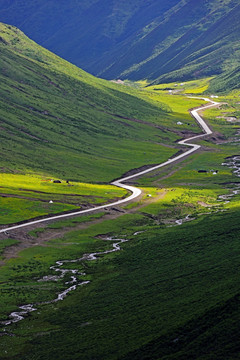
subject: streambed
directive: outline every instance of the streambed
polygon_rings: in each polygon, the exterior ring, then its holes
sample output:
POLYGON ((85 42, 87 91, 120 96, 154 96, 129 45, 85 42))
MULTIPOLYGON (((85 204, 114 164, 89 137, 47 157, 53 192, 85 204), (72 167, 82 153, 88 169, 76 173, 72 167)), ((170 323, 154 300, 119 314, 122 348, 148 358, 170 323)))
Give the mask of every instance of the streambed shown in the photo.
MULTIPOLYGON (((217 201, 222 202, 225 204, 229 203, 233 197, 239 194, 240 194, 240 182, 232 182, 230 187, 228 187, 229 193, 223 195, 219 195, 217 201)), ((233 169, 233 175, 240 177, 240 155, 236 155, 225 160, 227 161, 221 164, 224 166, 227 166, 232 169, 233 169)), ((192 221, 196 218, 188 214, 187 216, 181 219, 175 220, 175 227, 176 225, 179 226, 186 222, 192 221)), ((199 214, 196 216, 205 215, 209 215, 215 213, 227 211, 227 209, 216 209, 216 210, 209 212, 199 214)), ((170 227, 174 226, 174 225, 170 225, 169 227, 170 227)))
MULTIPOLYGON (((83 272, 81 272, 77 269, 68 269, 64 268, 64 265, 89 261, 97 260, 99 256, 122 250, 120 244, 129 241, 125 239, 115 239, 108 237, 102 239, 105 241, 113 241, 112 247, 113 248, 102 252, 95 252, 87 254, 84 254, 81 258, 73 260, 64 260, 56 261, 55 265, 50 267, 50 269, 56 272, 56 275, 51 275, 45 276, 37 282, 60 281, 66 274, 70 274, 70 280, 64 283, 68 286, 65 290, 58 294, 56 298, 50 301, 43 302, 39 302, 34 304, 30 304, 24 305, 19 306, 19 310, 13 312, 8 316, 8 320, 0 321, 0 325, 7 326, 16 323, 22 320, 32 312, 38 310, 37 308, 42 305, 52 304, 63 300, 67 296, 69 292, 76 290, 78 286, 82 286, 86 285, 91 282, 89 281, 78 280, 78 277, 83 277, 87 275, 83 272)), ((5 335, 9 335, 6 328, 0 335, 1 336, 5 335)))
MULTIPOLYGON (((32 312, 37 310, 39 306, 58 302, 63 300, 67 295, 69 293, 77 289, 77 287, 86 285, 91 281, 78 280, 78 277, 83 277, 87 275, 83 272, 81 272, 77 269, 70 269, 64 268, 64 265, 96 260, 99 256, 122 250, 120 244, 129 241, 125 239, 116 239, 109 237, 102 239, 106 241, 113 241, 112 249, 101 252, 95 252, 83 255, 81 258, 73 260, 62 260, 56 261, 55 265, 51 266, 49 269, 55 271, 56 275, 51 275, 45 276, 37 281, 41 282, 58 281, 62 279, 66 274, 70 274, 70 280, 64 283, 68 286, 65 290, 58 294, 56 298, 50 301, 19 306, 19 310, 13 312, 9 315, 8 320, 0 321, 0 325, 7 326, 22 320, 32 312)), ((240 177, 240 155, 235 155, 222 164, 233 169, 233 174, 238 177, 240 177)), ((230 201, 232 197, 240 193, 240 183, 233 183, 230 184, 234 187, 228 188, 230 194, 219 195, 218 201, 226 203, 230 201)), ((185 218, 176 220, 175 224, 179 226, 188 221, 194 220, 195 218, 188 214, 185 218)), ((0 336, 5 335, 11 335, 13 334, 8 334, 5 328, 4 332, 0 333, 0 336)), ((226 211, 225 209, 213 211, 215 212, 226 211)), ((133 234, 137 235, 144 231, 140 231, 133 234)), ((206 214, 212 214, 213 212, 205 213, 206 214)))

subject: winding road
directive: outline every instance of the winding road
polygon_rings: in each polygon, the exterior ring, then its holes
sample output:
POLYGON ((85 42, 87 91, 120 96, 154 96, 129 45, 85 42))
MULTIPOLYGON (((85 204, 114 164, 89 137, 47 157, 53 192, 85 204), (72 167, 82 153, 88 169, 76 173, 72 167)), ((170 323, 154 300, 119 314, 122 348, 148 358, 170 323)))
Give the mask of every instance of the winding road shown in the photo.
POLYGON ((195 109, 190 112, 197 121, 201 128, 203 129, 204 133, 200 135, 198 135, 179 141, 178 144, 183 145, 190 147, 189 150, 175 157, 170 159, 165 162, 132 175, 113 181, 111 184, 125 189, 130 191, 132 194, 126 198, 119 200, 115 202, 75 212, 59 215, 49 217, 44 219, 36 220, 13 226, 1 229, 0 233, 5 233, 17 229, 53 220, 56 220, 93 212, 110 207, 123 204, 137 198, 137 197, 141 195, 142 191, 134 186, 127 185, 123 183, 129 180, 143 175, 168 165, 177 161, 185 157, 198 150, 202 146, 188 142, 211 134, 213 133, 208 126, 199 114, 198 112, 214 106, 218 106, 220 104, 207 98, 190 97, 193 98, 200 99, 211 103, 207 105, 196 109, 195 109))

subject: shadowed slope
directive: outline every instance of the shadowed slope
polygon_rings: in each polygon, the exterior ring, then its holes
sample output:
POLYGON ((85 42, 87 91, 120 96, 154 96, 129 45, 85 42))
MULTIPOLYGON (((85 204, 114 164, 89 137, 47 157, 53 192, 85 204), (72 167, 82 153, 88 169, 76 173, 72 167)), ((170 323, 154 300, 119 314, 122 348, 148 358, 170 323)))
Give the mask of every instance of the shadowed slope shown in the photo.
POLYGON ((44 46, 88 71, 94 74, 108 79, 119 78, 138 80, 145 78, 154 81, 189 79, 219 74, 226 70, 231 70, 239 65, 239 57, 238 44, 240 36, 239 18, 240 12, 240 6, 238 0, 176 0, 126 1, 108 0, 76 1, 60 2, 56 0, 45 2, 39 0, 31 1, 31 5, 18 0, 10 1, 0 0, 0 19, 6 22, 19 27, 35 40, 44 46))

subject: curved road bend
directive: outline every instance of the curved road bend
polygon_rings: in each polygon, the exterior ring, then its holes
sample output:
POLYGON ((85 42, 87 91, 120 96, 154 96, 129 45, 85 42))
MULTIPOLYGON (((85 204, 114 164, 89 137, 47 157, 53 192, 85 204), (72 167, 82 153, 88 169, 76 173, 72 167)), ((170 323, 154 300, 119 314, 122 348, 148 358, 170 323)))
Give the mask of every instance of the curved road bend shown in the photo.
POLYGON ((76 216, 82 214, 89 213, 95 211, 122 204, 129 201, 137 198, 142 192, 141 190, 135 187, 124 184, 122 183, 134 178, 148 173, 177 161, 178 160, 185 157, 198 150, 202 146, 188 142, 202 137, 208 135, 212 134, 212 132, 205 122, 198 113, 200 111, 220 104, 211 100, 207 98, 198 98, 211 103, 211 104, 196 109, 191 111, 192 116, 195 118, 203 130, 204 132, 203 134, 179 141, 178 144, 188 146, 191 148, 182 154, 170 159, 165 162, 155 166, 148 169, 126 177, 117 180, 112 182, 111 184, 125 189, 133 193, 126 198, 116 201, 116 202, 94 207, 88 209, 66 214, 58 215, 38 220, 32 221, 2 229, 0 231, 2 233, 28 226, 49 221, 54 220, 76 216))

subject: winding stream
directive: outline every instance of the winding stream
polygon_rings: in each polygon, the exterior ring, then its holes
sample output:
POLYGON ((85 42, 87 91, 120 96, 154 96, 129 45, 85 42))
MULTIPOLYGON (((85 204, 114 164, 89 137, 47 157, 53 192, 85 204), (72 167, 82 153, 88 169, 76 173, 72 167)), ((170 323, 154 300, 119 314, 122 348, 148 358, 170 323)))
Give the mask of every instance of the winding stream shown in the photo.
MULTIPOLYGON (((79 286, 87 285, 91 281, 84 281, 76 279, 80 276, 82 277, 87 275, 83 272, 80 272, 76 269, 65 269, 64 266, 66 264, 79 263, 89 261, 97 260, 99 256, 119 251, 121 250, 121 244, 129 240, 123 239, 114 239, 110 237, 108 238, 103 238, 104 241, 111 241, 115 242, 112 245, 113 248, 102 252, 95 252, 87 254, 84 254, 81 258, 73 260, 64 260, 56 261, 55 265, 50 267, 50 270, 56 271, 57 275, 53 275, 45 276, 37 282, 58 281, 63 278, 67 274, 71 274, 70 281, 65 282, 65 285, 70 285, 62 292, 58 294, 56 298, 50 301, 36 303, 19 306, 19 311, 15 311, 10 314, 8 320, 2 321, 0 323, 1 325, 6 326, 16 323, 22 320, 30 313, 37 310, 37 306, 50 304, 55 303, 62 300, 66 297, 68 293, 74 291, 79 286)), ((5 332, 8 330, 4 329, 4 333, 0 334, 1 335, 9 335, 5 332)))
POLYGON ((235 176, 240 177, 240 155, 235 155, 235 156, 228 158, 226 162, 222 163, 222 165, 227 166, 233 169, 234 169, 233 174, 235 174, 235 176))
MULTIPOLYGON (((235 177, 240 177, 240 155, 236 155, 232 157, 231 157, 226 160, 226 162, 222 163, 223 166, 227 166, 232 169, 233 169, 233 175, 237 176, 235 177)), ((240 194, 240 182, 238 183, 232 183, 232 184, 234 187, 227 189, 231 192, 228 194, 220 195, 219 197, 219 201, 225 201, 225 203, 228 203, 234 195, 240 194)))
MULTIPOLYGON (((222 202, 225 204, 229 203, 233 197, 239 194, 240 194, 240 182, 238 183, 234 183, 234 182, 230 184, 234 186, 226 189, 229 190, 229 194, 219 195, 217 201, 222 202)), ((224 166, 227 166, 232 169, 233 169, 233 175, 240 177, 240 155, 236 155, 225 160, 227 161, 221 164, 224 166)), ((188 222, 193 220, 196 218, 189 215, 188 214, 185 218, 179 219, 175 221, 175 224, 179 226, 186 222, 188 222)), ((200 214, 198 214, 198 216, 203 215, 213 214, 214 213, 227 211, 227 209, 217 209, 217 210, 200 214)), ((171 225, 167 227, 171 227, 175 225, 171 225)))
MULTIPOLYGON (((54 266, 50 267, 50 270, 55 271, 56 275, 48 275, 37 281, 58 281, 64 277, 68 272, 70 275, 70 280, 64 283, 68 286, 63 292, 59 293, 55 299, 50 301, 19 306, 19 311, 15 311, 10 314, 8 320, 2 321, 0 323, 1 325, 6 326, 21 321, 30 313, 37 310, 37 306, 54 303, 63 300, 69 292, 76 290, 78 286, 87 285, 90 281, 78 281, 79 276, 84 277, 86 274, 75 269, 65 269, 64 265, 72 263, 80 263, 80 262, 97 260, 99 256, 121 250, 121 246, 119 245, 129 240, 121 239, 117 239, 107 238, 103 240, 114 241, 112 249, 97 253, 84 254, 81 258, 74 260, 60 260, 56 262, 54 266)), ((130 191, 132 194, 128 197, 110 204, 95 207, 70 214, 65 214, 51 217, 44 219, 33 221, 19 225, 9 227, 0 230, 0 233, 39 223, 77 215, 102 209, 104 208, 122 204, 131 200, 135 199, 141 194, 141 190, 135 187, 124 184, 122 183, 139 176, 143 175, 160 168, 173 163, 191 154, 200 148, 200 145, 189 143, 189 141, 196 140, 213 133, 198 113, 198 112, 219 104, 207 98, 202 99, 211 103, 209 104, 191 111, 191 113, 205 133, 182 140, 178 142, 180 145, 184 145, 190 147, 189 150, 173 158, 169 159, 163 163, 130 176, 116 180, 111 184, 130 191)), ((189 214, 186 218, 175 221, 177 225, 181 225, 185 221, 190 221, 189 214)), ((4 331, 1 335, 10 335, 5 328, 4 331)), ((240 177, 240 168, 238 168, 238 173, 240 177)), ((137 232, 133 235, 136 235, 141 232, 137 232)))
MULTIPOLYGON (((9 316, 8 320, 1 321, 0 324, 6 326, 16 323, 22 320, 32 312, 37 310, 37 306, 55 303, 63 300, 67 296, 69 292, 76 290, 78 286, 84 286, 91 282, 89 281, 78 280, 78 277, 83 277, 87 274, 76 269, 68 269, 64 268, 65 264, 81 263, 81 262, 97 260, 99 256, 122 250, 120 244, 129 241, 125 239, 116 239, 109 237, 102 239, 105 241, 113 241, 112 247, 114 248, 101 252, 96 252, 85 254, 80 258, 73 260, 60 260, 56 261, 55 265, 51 266, 50 270, 54 271, 57 275, 47 275, 37 281, 39 282, 58 281, 64 278, 66 274, 70 274, 70 280, 64 283, 69 286, 65 290, 58 294, 56 298, 50 301, 36 303, 19 306, 19 310, 12 312, 9 316)), ((240 177, 240 154, 229 159, 221 164, 233 168, 233 174, 238 177, 240 177)), ((232 197, 240 193, 240 183, 233 183, 234 188, 229 188, 230 193, 218 196, 218 201, 224 201, 225 204, 230 201, 232 197)), ((181 225, 185 222, 194 220, 195 218, 188 215, 182 219, 175 220, 176 225, 181 225)), ((145 231, 139 231, 132 234, 135 236, 145 231)), ((11 335, 13 334, 8 334, 4 328, 4 332, 0 335, 11 335)), ((226 210, 218 210, 214 212, 224 211, 226 210)), ((212 212, 208 213, 212 215, 212 212)), ((170 225, 171 228, 174 225, 170 225)))

